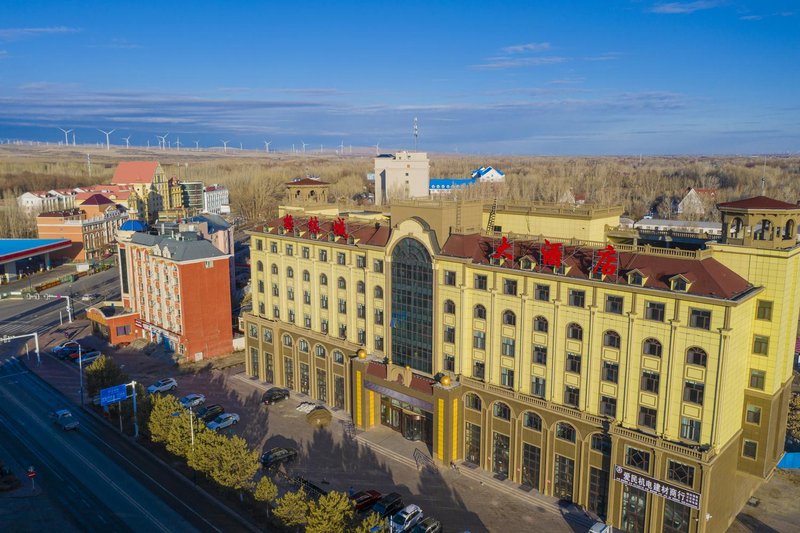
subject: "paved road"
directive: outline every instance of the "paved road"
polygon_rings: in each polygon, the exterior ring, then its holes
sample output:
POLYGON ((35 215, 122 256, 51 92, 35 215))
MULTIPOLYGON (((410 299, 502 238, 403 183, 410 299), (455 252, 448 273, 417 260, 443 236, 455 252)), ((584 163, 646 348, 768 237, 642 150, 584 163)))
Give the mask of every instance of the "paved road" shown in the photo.
MULTIPOLYGON (((59 324, 62 319, 65 323, 68 318, 66 307, 66 298, 44 299, 43 295, 51 295, 55 296, 70 294, 75 295, 72 300, 73 314, 84 310, 91 305, 99 301, 111 299, 119 299, 120 295, 118 268, 114 267, 106 271, 81 278, 71 284, 65 284, 43 291, 40 299, 7 299, 0 301, 0 335, 16 335, 37 332, 42 333, 59 324), (80 299, 84 294, 97 294, 101 296, 93 301, 85 302, 80 299)), ((29 342, 29 346, 33 351, 33 343, 29 342)))
POLYGON ((167 469, 104 423, 68 404, 62 396, 15 359, 7 358, 0 365, 0 439, 2 447, 14 453, 16 462, 33 464, 39 473, 37 480, 47 497, 64 516, 67 521, 82 530, 113 531, 239 531, 247 530, 238 518, 230 515, 171 470, 167 469), (47 416, 52 410, 68 406, 81 424, 78 431, 62 432, 47 416))

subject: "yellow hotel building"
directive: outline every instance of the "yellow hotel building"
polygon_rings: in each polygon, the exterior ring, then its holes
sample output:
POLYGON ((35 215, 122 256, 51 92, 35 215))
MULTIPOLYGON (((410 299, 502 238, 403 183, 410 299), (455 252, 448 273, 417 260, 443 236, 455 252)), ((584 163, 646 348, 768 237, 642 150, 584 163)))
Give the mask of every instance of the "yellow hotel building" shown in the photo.
POLYGON ((624 531, 724 532, 757 486, 770 476, 782 454, 797 330, 800 257, 796 231, 800 207, 761 196, 721 205, 723 238, 696 251, 616 244, 618 272, 610 276, 594 273, 599 251, 609 243, 601 229, 621 215, 621 208, 561 207, 553 205, 497 206, 491 234, 486 232, 487 212, 481 204, 423 200, 396 202, 388 214, 344 213, 347 237, 333 234, 334 217, 318 214, 319 233, 308 231, 313 206, 292 210, 294 228, 287 232, 280 217, 251 232, 253 314, 246 316, 247 373, 350 412, 357 429, 389 426, 408 439, 425 441, 439 462, 466 462, 542 493, 572 501, 624 531), (557 268, 542 265, 543 239, 563 245, 563 263, 557 268), (512 261, 492 258, 503 234, 512 245, 512 261))

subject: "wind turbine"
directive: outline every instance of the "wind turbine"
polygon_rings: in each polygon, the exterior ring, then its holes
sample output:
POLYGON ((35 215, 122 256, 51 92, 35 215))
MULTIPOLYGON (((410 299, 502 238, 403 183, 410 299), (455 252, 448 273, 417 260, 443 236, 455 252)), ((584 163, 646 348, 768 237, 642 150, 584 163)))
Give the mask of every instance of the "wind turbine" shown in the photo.
POLYGON ((62 128, 58 127, 57 129, 61 130, 64 133, 65 137, 65 145, 69 146, 69 142, 68 135, 69 133, 74 131, 75 130, 71 129, 66 130, 62 128))
POLYGON ((196 151, 199 151, 199 140, 197 140, 194 141, 196 145, 196 151))
POLYGON ((107 150, 110 150, 110 134, 117 130, 113 129, 107 132, 103 130, 99 129, 97 130, 106 135, 106 140, 107 150))
POLYGON ((339 146, 339 151, 340 155, 344 155, 344 147, 343 140, 342 140, 339 146))
POLYGON ((302 151, 304 155, 305 153, 305 149, 307 145, 304 141, 301 140, 302 147, 302 151))
POLYGON ((74 131, 73 130, 72 137, 72 145, 75 146, 76 146, 76 136, 74 131))
POLYGON ((320 148, 320 155, 323 151, 323 146, 321 143, 320 148))
POLYGON ((126 144, 126 149, 129 149, 129 141, 131 137, 130 134, 128 137, 124 137, 123 140, 125 140, 126 144))
POLYGON ((162 150, 166 149, 166 137, 170 134, 168 133, 167 133, 162 136, 156 135, 156 136, 159 140, 159 146, 162 150))
POLYGON ((178 137, 176 141, 176 146, 179 151, 180 149, 180 145, 181 145, 179 137, 178 137))
POLYGON ((376 149, 376 156, 380 155, 379 154, 379 141, 374 145, 376 149))
POLYGON ((243 146, 241 142, 240 143, 240 151, 244 150, 243 149, 243 146))
POLYGON ((272 141, 266 141, 266 139, 264 142, 265 146, 265 150, 268 154, 269 152, 269 147, 272 141))
POLYGON ((227 150, 227 144, 231 141, 227 140, 221 140, 224 146, 224 151, 226 154, 227 150))

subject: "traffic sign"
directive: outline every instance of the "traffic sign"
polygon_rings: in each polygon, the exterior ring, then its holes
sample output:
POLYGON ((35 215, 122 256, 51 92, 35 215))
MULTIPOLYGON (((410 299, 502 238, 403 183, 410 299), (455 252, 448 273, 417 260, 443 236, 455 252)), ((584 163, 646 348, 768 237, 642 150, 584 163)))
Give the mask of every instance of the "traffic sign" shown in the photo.
POLYGON ((127 399, 127 385, 125 384, 115 386, 100 390, 100 405, 104 406, 118 402, 127 399))
POLYGON ((35 471, 33 466, 30 466, 27 472, 27 477, 32 479, 33 478, 37 475, 36 471, 35 471))

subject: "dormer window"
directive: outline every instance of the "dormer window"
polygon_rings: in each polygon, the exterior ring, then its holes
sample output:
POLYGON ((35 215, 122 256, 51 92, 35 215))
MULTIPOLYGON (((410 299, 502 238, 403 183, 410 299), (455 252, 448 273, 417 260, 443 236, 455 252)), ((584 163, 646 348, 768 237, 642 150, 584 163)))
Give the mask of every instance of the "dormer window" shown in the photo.
POLYGON ((628 273, 628 284, 638 286, 644 286, 645 282, 645 278, 639 270, 634 270, 628 273))
POLYGON ((531 258, 526 256, 527 257, 522 257, 520 260, 520 268, 524 270, 532 270, 535 268, 536 264, 531 258))
POLYGON ((605 276, 603 274, 601 269, 591 269, 589 275, 590 279, 599 280, 603 280, 605 276))
POLYGON ((686 278, 679 275, 671 278, 671 290, 678 292, 688 292, 689 284, 686 278))
POLYGON ((553 267, 553 273, 555 274, 562 275, 566 275, 568 271, 567 267, 562 263, 562 264, 553 267))

